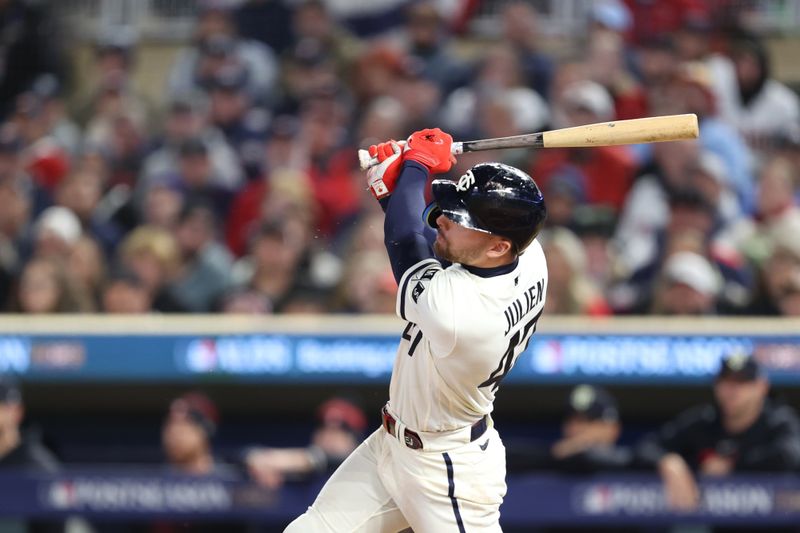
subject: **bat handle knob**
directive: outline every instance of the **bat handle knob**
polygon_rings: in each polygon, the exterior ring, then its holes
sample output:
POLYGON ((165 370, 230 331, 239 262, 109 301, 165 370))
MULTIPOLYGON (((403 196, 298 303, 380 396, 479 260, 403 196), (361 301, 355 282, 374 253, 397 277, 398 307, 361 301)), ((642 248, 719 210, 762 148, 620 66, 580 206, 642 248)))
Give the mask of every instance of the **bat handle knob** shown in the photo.
POLYGON ((358 150, 358 156, 361 170, 366 170, 378 164, 378 159, 370 156, 368 151, 364 149, 358 150))

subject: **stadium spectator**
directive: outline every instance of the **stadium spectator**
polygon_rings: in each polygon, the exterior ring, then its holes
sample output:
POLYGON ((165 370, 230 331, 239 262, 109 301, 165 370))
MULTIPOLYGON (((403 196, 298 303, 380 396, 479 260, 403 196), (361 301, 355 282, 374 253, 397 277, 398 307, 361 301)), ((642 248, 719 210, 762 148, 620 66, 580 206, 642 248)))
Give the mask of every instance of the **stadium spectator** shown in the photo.
POLYGON ((397 287, 391 269, 391 265, 385 255, 375 251, 357 251, 348 256, 337 292, 338 302, 335 307, 342 312, 377 314, 395 314, 397 287))
POLYGON ((152 295, 141 279, 131 272, 121 270, 112 274, 104 284, 101 297, 102 311, 111 314, 144 314, 152 311, 152 295))
POLYGON ((263 172, 263 144, 266 138, 270 119, 270 115, 267 109, 254 104, 250 96, 246 91, 247 73, 242 67, 231 66, 220 71, 209 81, 210 123, 222 132, 226 140, 235 152, 248 178, 253 179, 263 172))
POLYGON ((541 470, 552 470, 563 473, 576 474, 589 474, 612 471, 622 471, 632 466, 633 456, 632 450, 617 444, 621 431, 620 415, 616 400, 606 389, 592 385, 583 384, 573 388, 569 394, 561 424, 561 437, 550 446, 510 443, 508 449, 508 468, 512 471, 541 470))
POLYGON ((310 96, 340 84, 340 78, 336 70, 336 65, 330 51, 324 47, 322 43, 315 39, 305 38, 298 41, 284 56, 282 70, 282 92, 280 101, 274 108, 277 115, 297 115, 303 101, 310 96))
POLYGON ((545 311, 554 314, 573 314, 599 316, 610 314, 610 310, 600 290, 587 275, 587 260, 584 247, 579 239, 567 228, 552 228, 542 233, 539 239, 547 259, 549 276, 545 311))
POLYGON ((66 267, 70 277, 74 280, 77 290, 94 303, 99 302, 102 288, 106 281, 107 267, 106 257, 96 240, 84 235, 75 244, 66 262, 66 267))
POLYGON ((131 232, 120 245, 117 251, 118 267, 130 271, 141 281, 151 294, 154 309, 163 312, 177 312, 185 310, 181 303, 171 294, 171 284, 180 267, 181 261, 180 251, 175 238, 169 231, 153 226, 140 226, 131 232))
POLYGON ((77 125, 68 114, 64 100, 63 88, 57 77, 53 74, 44 74, 37 77, 31 85, 30 92, 37 101, 41 107, 42 118, 45 128, 55 140, 70 156, 74 156, 78 151, 82 138, 82 134, 77 125))
POLYGON ((692 408, 644 438, 637 446, 638 459, 657 468, 663 480, 667 498, 671 506, 678 510, 691 510, 697 508, 699 496, 695 475, 720 477, 742 472, 766 471, 781 472, 795 471, 800 465, 800 421, 792 409, 769 398, 769 380, 754 357, 739 352, 729 355, 722 360, 713 386, 715 402, 692 408))
POLYGON ((236 264, 233 273, 233 281, 236 286, 253 290, 269 299, 271 308, 280 313, 284 303, 297 288, 311 285, 310 275, 303 263, 308 251, 306 243, 295 238, 290 227, 284 220, 265 221, 252 236, 250 247, 250 254, 236 264))
POLYGON ((307 479, 332 473, 357 446, 363 440, 364 432, 367 428, 367 419, 362 409, 351 399, 344 397, 332 397, 317 408, 317 426, 312 434, 310 446, 299 448, 252 448, 245 453, 244 461, 252 478, 260 485, 271 488, 278 488, 286 481, 307 479))
POLYGON ((651 309, 651 314, 676 315, 714 315, 718 310, 721 283, 719 273, 705 257, 697 253, 688 251, 681 251, 673 254, 667 258, 663 265, 660 277, 656 282, 651 309))
POLYGON ((684 113, 693 113, 697 115, 700 129, 699 140, 702 149, 719 156, 724 164, 724 175, 730 186, 736 193, 737 199, 748 212, 752 209, 752 199, 754 195, 753 160, 749 147, 737 130, 730 124, 724 120, 719 111, 720 104, 713 85, 712 71, 703 63, 695 62, 682 64, 670 89, 675 107, 673 112, 677 114, 684 113))
POLYGON ((410 3, 404 10, 405 25, 402 34, 403 40, 401 47, 411 64, 410 69, 426 80, 432 82, 446 94, 467 81, 469 72, 465 62, 460 59, 450 39, 450 31, 437 3, 432 0, 423 0, 410 3))
POLYGON ((93 238, 101 245, 106 256, 111 257, 116 246, 122 238, 123 231, 114 220, 109 218, 98 208, 102 198, 102 188, 101 177, 94 173, 78 171, 70 174, 59 185, 55 193, 55 201, 57 205, 62 206, 76 215, 81 225, 81 234, 93 238))
POLYGON ((173 99, 181 95, 207 90, 209 81, 227 67, 236 66, 244 69, 247 73, 246 90, 254 102, 269 102, 274 98, 278 75, 278 64, 274 52, 262 42, 242 38, 238 35, 231 7, 213 0, 205 0, 199 5, 200 10, 196 22, 193 46, 183 51, 174 64, 168 80, 168 93, 173 99))
POLYGON ((139 41, 133 29, 113 26, 100 31, 94 45, 92 61, 88 71, 92 82, 87 84, 82 93, 74 97, 74 106, 75 114, 81 124, 88 127, 91 122, 121 113, 131 113, 146 122, 151 118, 154 104, 136 88, 133 80, 136 64, 136 47, 139 41))
POLYGON ((470 84, 459 88, 452 92, 444 102, 441 112, 441 119, 447 130, 457 138, 481 138, 489 135, 480 129, 487 124, 485 120, 477 123, 474 119, 484 105, 496 99, 506 100, 512 119, 513 128, 518 132, 540 131, 549 120, 549 111, 545 100, 534 90, 526 86, 520 59, 512 48, 506 44, 497 44, 490 47, 485 53, 470 84))
MULTIPOLYGON (((105 172, 95 172, 104 175, 104 188, 109 189, 121 185, 126 193, 134 188, 149 151, 149 137, 144 116, 127 107, 119 111, 97 116, 86 127, 84 154, 93 152, 103 159, 105 172)), ((85 160, 77 163, 78 170, 87 171, 85 160)))
POLYGON ((554 73, 554 63, 551 56, 541 50, 542 42, 537 12, 530 3, 521 1, 515 1, 504 4, 502 14, 503 34, 513 48, 520 62, 526 85, 532 88, 545 100, 549 100, 552 81, 554 73))
POLYGON ((58 258, 39 257, 31 260, 25 265, 21 272, 15 300, 12 304, 12 311, 28 314, 75 313, 94 311, 94 303, 89 295, 81 291, 66 269, 58 258))
POLYGON ((23 143, 23 158, 25 171, 32 177, 36 184, 51 194, 60 182, 68 173, 71 162, 70 154, 55 136, 44 107, 42 100, 32 92, 28 91, 17 97, 14 113, 9 121, 18 133, 23 143))
POLYGON ((176 241, 180 252, 181 261, 175 277, 171 282, 170 293, 183 309, 190 312, 209 312, 217 305, 224 292, 230 285, 232 258, 227 249, 216 240, 217 224, 213 210, 205 204, 189 204, 184 209, 179 219, 175 234, 176 241))
POLYGON ((763 150, 775 142, 775 138, 800 120, 800 99, 796 93, 772 77, 771 67, 768 54, 762 42, 754 39, 738 42, 733 51, 733 56, 738 84, 738 97, 731 109, 725 110, 728 114, 725 118, 739 129, 754 150, 763 150))
MULTIPOLYGON (((573 164, 586 176, 585 185, 586 201, 592 205, 608 205, 617 210, 621 209, 633 181, 636 168, 633 157, 626 146, 601 146, 581 149, 558 149, 543 151, 538 154, 531 169, 531 175, 536 177, 538 184, 546 188, 555 171, 566 164, 573 164)), ((559 127, 569 127, 613 120, 615 113, 613 100, 604 87, 592 81, 580 81, 566 86, 559 100, 560 107, 554 110, 554 116, 563 122, 559 127)))
POLYGON ((292 27, 296 43, 306 42, 313 43, 330 55, 335 66, 335 71, 340 79, 347 79, 350 74, 353 64, 361 54, 364 44, 336 21, 326 7, 326 3, 320 0, 304 0, 293 10, 292 21, 292 27))
POLYGON ((800 228, 800 207, 795 194, 795 169, 787 159, 776 157, 765 163, 761 168, 755 204, 755 217, 742 219, 730 228, 725 237, 747 257, 756 264, 761 264, 770 254, 776 236, 790 233, 793 230, 800 228))
POLYGON ((770 316, 784 313, 782 302, 788 296, 788 300, 784 305, 791 303, 797 278, 800 274, 800 246, 798 246, 797 231, 800 231, 800 226, 782 228, 780 232, 774 233, 774 239, 771 244, 771 252, 767 259, 761 263, 759 285, 751 305, 747 310, 749 314, 770 316))
POLYGON ((699 145, 694 141, 679 141, 667 143, 658 143, 653 146, 653 162, 643 169, 625 198, 615 233, 614 244, 619 253, 621 275, 626 276, 652 260, 659 251, 654 236, 669 223, 669 195, 672 190, 689 189, 693 186, 689 178, 688 170, 697 163, 699 156, 699 145))
POLYGON ((181 147, 189 140, 201 140, 206 147, 212 168, 213 185, 234 191, 243 182, 243 171, 236 154, 219 131, 208 126, 208 110, 206 98, 191 95, 174 100, 169 105, 164 127, 164 137, 160 142, 160 146, 147 156, 137 183, 136 198, 140 203, 148 187, 159 180, 175 176, 180 174, 179 161, 181 147))

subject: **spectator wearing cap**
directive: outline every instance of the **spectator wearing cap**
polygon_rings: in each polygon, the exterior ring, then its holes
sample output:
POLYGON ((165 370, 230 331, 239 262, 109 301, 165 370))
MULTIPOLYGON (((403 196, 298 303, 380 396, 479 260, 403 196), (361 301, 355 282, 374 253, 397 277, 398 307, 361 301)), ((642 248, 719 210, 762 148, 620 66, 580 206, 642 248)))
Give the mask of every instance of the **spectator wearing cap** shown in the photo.
MULTIPOLYGON (((602 146, 582 149, 560 149, 541 151, 537 156, 530 170, 532 175, 537 177, 537 183, 546 188, 549 181, 557 170, 565 164, 571 164, 578 168, 586 177, 586 202, 591 205, 609 205, 617 211, 621 209, 633 181, 636 166, 632 155, 625 146, 602 146)), ((553 112, 555 123, 563 127, 574 126, 611 120, 615 118, 614 103, 608 91, 601 85, 592 81, 584 80, 569 84, 561 94, 553 112)))
POLYGON ((367 427, 367 419, 361 407, 353 399, 341 396, 328 399, 317 408, 317 426, 312 434, 310 446, 300 448, 251 448, 245 452, 244 461, 253 479, 261 485, 271 488, 279 488, 286 480, 305 480, 320 476, 330 475, 361 442, 367 427))
POLYGON ((660 280, 655 290, 652 310, 653 314, 678 315, 707 315, 714 314, 717 310, 718 299, 721 291, 721 280, 718 272, 706 258, 698 253, 687 251, 682 251, 673 254, 664 263, 660 280))
POLYGON ((663 481, 667 499, 673 507, 682 510, 696 509, 699 497, 695 476, 700 475, 719 477, 741 472, 791 472, 800 467, 800 421, 790 406, 780 404, 769 397, 769 382, 766 373, 754 356, 744 352, 734 352, 723 357, 713 385, 714 402, 691 408, 643 439, 637 446, 637 459, 658 469, 663 481))
POLYGON ((631 465, 633 457, 631 450, 617 445, 621 430, 619 410, 615 398, 604 388, 587 384, 582 384, 572 389, 569 394, 561 426, 561 438, 548 447, 525 446, 509 445, 509 470, 554 470, 559 472, 577 474, 587 474, 605 471, 622 471, 631 465))
POLYGON ((249 179, 253 179, 259 176, 263 170, 264 144, 267 135, 270 118, 269 112, 260 106, 252 105, 252 99, 246 91, 247 73, 244 69, 233 66, 217 73, 209 82, 210 118, 211 124, 221 131, 230 146, 237 154, 249 179))
POLYGON ((220 131, 208 124, 208 100, 204 97, 195 94, 170 101, 165 121, 163 137, 157 144, 157 148, 144 159, 142 172, 136 185, 135 196, 136 207, 140 208, 148 187, 160 180, 180 174, 179 161, 181 149, 189 141, 194 142, 201 141, 206 148, 212 169, 213 185, 233 191, 241 186, 244 175, 242 167, 237 155, 220 131))
POLYGON ((181 95, 204 90, 208 81, 223 69, 233 65, 244 69, 247 73, 246 90, 254 102, 269 103, 274 96, 278 74, 278 64, 274 52, 262 42, 241 38, 238 34, 232 11, 233 6, 214 0, 203 0, 199 6, 199 13, 195 26, 193 46, 183 51, 176 60, 169 75, 167 87, 167 94, 173 98, 181 95))
MULTIPOLYGON (((717 311, 726 313, 740 310, 749 304, 755 279, 754 272, 736 249, 719 237, 722 225, 718 206, 712 203, 707 195, 709 191, 700 184, 712 187, 716 184, 702 183, 714 179, 703 175, 703 170, 689 169, 693 174, 698 187, 672 190, 669 194, 669 220, 666 226, 655 234, 654 241, 656 252, 651 261, 626 278, 621 284, 634 288, 633 293, 639 300, 628 303, 615 299, 614 306, 617 311, 639 313, 653 311, 655 293, 667 288, 659 286, 659 276, 664 270, 664 263, 676 252, 689 252, 704 257, 720 275, 718 305, 713 308, 717 311)), ((658 296, 663 297, 665 292, 660 292, 658 296)))

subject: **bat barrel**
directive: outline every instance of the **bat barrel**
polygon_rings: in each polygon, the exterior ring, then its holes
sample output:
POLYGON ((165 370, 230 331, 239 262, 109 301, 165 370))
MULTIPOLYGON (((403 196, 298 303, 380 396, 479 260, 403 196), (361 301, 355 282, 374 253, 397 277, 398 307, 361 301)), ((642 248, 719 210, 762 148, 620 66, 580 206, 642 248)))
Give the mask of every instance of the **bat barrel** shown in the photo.
POLYGON ((543 144, 545 148, 562 147, 582 147, 660 142, 693 139, 697 138, 699 134, 697 117, 693 114, 685 114, 607 122, 567 128, 545 132, 543 136, 543 144))

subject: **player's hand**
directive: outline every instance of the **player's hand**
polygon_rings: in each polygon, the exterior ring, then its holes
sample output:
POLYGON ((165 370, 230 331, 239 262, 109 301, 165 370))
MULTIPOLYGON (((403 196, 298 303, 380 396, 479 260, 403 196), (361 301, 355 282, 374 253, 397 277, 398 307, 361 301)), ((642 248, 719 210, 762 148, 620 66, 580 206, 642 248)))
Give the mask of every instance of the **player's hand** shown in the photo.
POLYGON ((371 157, 374 157, 378 159, 379 164, 370 168, 367 172, 367 178, 368 186, 373 195, 379 200, 390 195, 393 191, 400 172, 403 160, 401 157, 403 153, 403 146, 406 142, 398 142, 390 139, 390 141, 370 146, 368 150, 371 157))
POLYGON ((733 461, 729 458, 716 454, 712 454, 704 460, 700 466, 700 471, 704 474, 714 476, 725 476, 730 474, 733 470, 733 461))
POLYGON ((250 477, 260 486, 271 489, 276 489, 281 487, 284 482, 284 474, 279 456, 273 450, 267 449, 255 450, 248 453, 245 463, 250 477))
POLYGON ((415 160, 428 168, 431 174, 447 173, 456 161, 451 152, 453 140, 451 136, 438 128, 426 129, 415 132, 408 138, 404 153, 404 160, 415 160))
POLYGON ((671 453, 664 456, 659 463, 659 470, 664 486, 664 492, 668 505, 672 510, 680 512, 690 512, 696 510, 699 504, 700 496, 698 487, 690 469, 683 459, 677 454, 671 453))

